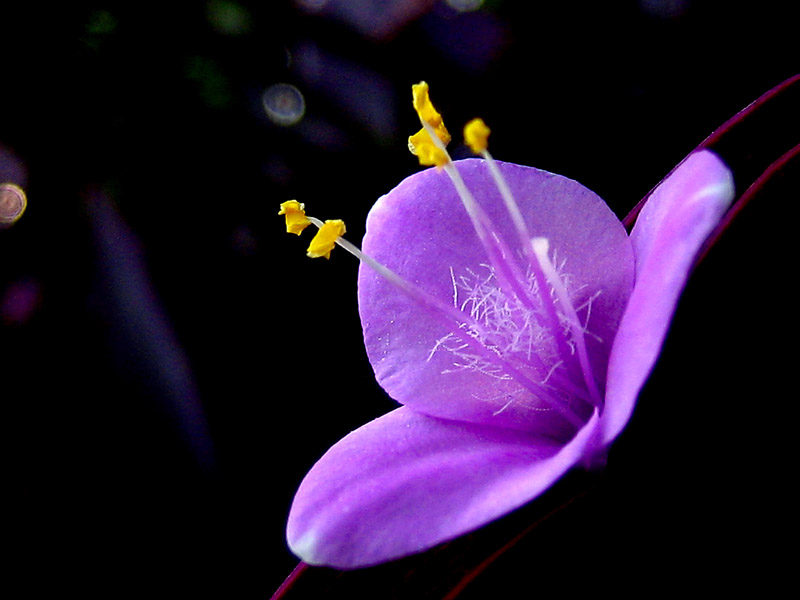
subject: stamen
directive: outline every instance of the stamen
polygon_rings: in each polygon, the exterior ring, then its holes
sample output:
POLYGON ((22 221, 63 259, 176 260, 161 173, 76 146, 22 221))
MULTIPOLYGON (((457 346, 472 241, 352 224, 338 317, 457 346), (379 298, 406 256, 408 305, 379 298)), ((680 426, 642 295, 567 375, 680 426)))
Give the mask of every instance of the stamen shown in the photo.
MULTIPOLYGON (((452 305, 431 295, 364 253, 341 236, 346 232, 343 221, 322 221, 305 215, 303 205, 294 200, 281 204, 281 213, 286 215, 288 232, 299 234, 311 222, 320 229, 308 249, 308 256, 329 258, 333 245, 342 247, 412 299, 429 309, 429 314, 444 324, 449 333, 438 341, 431 354, 441 347, 459 357, 452 362, 455 369, 468 368, 504 380, 512 379, 549 409, 555 411, 577 428, 585 422, 581 415, 588 406, 602 407, 602 400, 593 375, 585 342, 586 326, 581 324, 564 282, 548 256, 549 242, 544 238, 532 239, 521 211, 497 164, 488 152, 489 129, 481 119, 475 119, 465 127, 464 139, 474 152, 482 155, 507 209, 529 267, 525 274, 487 214, 473 196, 446 150, 450 137, 441 117, 430 101, 428 83, 422 82, 412 87, 414 106, 423 128, 409 139, 409 148, 424 166, 435 165, 447 173, 487 254, 496 286, 488 295, 474 295, 460 305, 457 301, 457 288, 453 273, 454 301, 452 305), (582 372, 583 386, 575 376, 577 370, 582 372)), ((494 413, 500 414, 513 402, 513 398, 494 413)), ((488 280, 478 284, 484 288, 490 285, 488 280)))
POLYGON ((329 260, 332 249, 346 231, 344 222, 341 220, 329 220, 324 223, 318 225, 319 231, 312 240, 307 251, 307 255, 312 258, 316 258, 323 257, 329 260))
POLYGON ((534 304, 527 291, 521 283, 522 278, 518 268, 504 257, 512 255, 509 250, 498 236, 492 234, 495 230, 489 218, 477 202, 469 190, 447 152, 444 143, 437 135, 432 125, 428 122, 422 119, 422 113, 418 111, 424 131, 428 134, 428 138, 445 159, 441 166, 452 182, 478 236, 479 240, 486 250, 489 258, 496 270, 500 283, 513 291, 515 295, 530 306, 534 304))
POLYGON ((417 157, 421 166, 435 166, 440 168, 450 161, 449 156, 438 147, 433 141, 428 131, 424 128, 416 134, 409 137, 408 142, 409 151, 417 157))
POLYGON ((286 227, 288 233, 293 233, 299 236, 302 232, 311 222, 306 216, 304 209, 304 205, 296 200, 289 200, 280 205, 281 209, 278 214, 286 216, 286 227))
POLYGON ((532 240, 531 244, 538 264, 557 298, 572 334, 572 338, 583 375, 585 384, 595 406, 602 408, 602 398, 597 387, 592 371, 585 342, 584 331, 568 293, 555 268, 548 257, 549 247, 549 242, 546 238, 538 237, 532 240))
MULTIPOLYGON (((357 246, 339 236, 332 241, 366 264, 376 272, 416 301, 431 309, 431 313, 438 319, 445 323, 448 329, 456 331, 463 329, 474 332, 486 342, 482 342, 471 335, 465 335, 463 341, 473 352, 499 367, 538 399, 557 412, 575 427, 581 427, 585 421, 565 403, 563 399, 553 394, 547 385, 532 380, 501 355, 500 351, 488 342, 491 338, 490 332, 485 331, 481 325, 468 315, 457 308, 429 294, 360 250, 357 246)), ((326 228, 326 233, 335 232, 334 227, 329 225, 332 221, 323 222, 317 218, 308 216, 309 221, 320 229, 319 235, 326 228)), ((328 256, 331 249, 327 249, 328 256)))
POLYGON ((412 86, 413 105, 423 126, 421 130, 408 138, 408 146, 411 153, 417 156, 421 166, 433 166, 442 167, 451 160, 444 147, 450 142, 451 137, 444 124, 441 116, 432 105, 429 96, 429 88, 427 83, 423 81, 412 86))
MULTIPOLYGON (((545 290, 548 279, 542 269, 530 241, 532 239, 521 211, 511 191, 496 162, 488 150, 488 137, 491 131, 481 119, 474 119, 464 127, 464 137, 473 152, 482 156, 493 180, 503 200, 517 234, 520 245, 537 281, 539 281, 541 289, 545 290)), ((566 339, 561 335, 557 335, 560 328, 560 320, 553 298, 548 294, 541 294, 542 302, 549 324, 555 335, 560 354, 565 357, 570 355, 566 339)), ((556 278, 561 286, 561 280, 553 268, 556 278)))
POLYGON ((502 287, 508 289, 527 306, 533 310, 536 304, 524 282, 525 278, 516 263, 506 258, 514 255, 499 236, 485 211, 479 205, 467 187, 456 167, 451 161, 444 165, 444 170, 450 178, 465 209, 471 219, 479 240, 486 250, 488 258, 495 269, 498 280, 502 287))
POLYGON ((480 118, 476 118, 469 122, 464 129, 465 140, 475 154, 480 154, 485 160, 491 176, 499 191, 518 235, 521 244, 530 262, 534 262, 529 243, 531 238, 526 223, 509 187, 498 167, 496 162, 488 151, 488 137, 491 131, 480 118))
POLYGON ((491 131, 481 118, 476 118, 465 124, 464 131, 464 138, 465 142, 475 154, 479 154, 487 149, 488 145, 488 137, 491 131))
POLYGON ((446 146, 450 142, 451 137, 444 124, 440 113, 433 106, 429 97, 429 85, 424 81, 412 86, 412 96, 413 106, 421 121, 430 125, 434 128, 436 137, 446 146))
MULTIPOLYGON (((495 232, 493 224, 469 190, 460 174, 447 153, 444 143, 437 135, 432 125, 422 117, 427 113, 417 109, 421 124, 432 142, 447 159, 442 166, 450 178, 481 242, 496 272, 499 284, 509 290, 532 311, 536 311, 536 302, 523 282, 524 278, 516 264, 505 258, 513 255, 495 232)), ((494 161, 489 156, 490 172, 500 191, 518 234, 525 256, 534 269, 535 275, 542 285, 546 280, 537 267, 537 261, 531 251, 527 227, 518 206, 494 161)), ((466 128, 465 136, 475 143, 476 148, 480 148, 480 138, 487 144, 489 131, 482 120, 473 120, 466 128)), ((552 330, 557 333, 560 326, 560 320, 549 296, 544 294, 544 303, 552 330)), ((556 334, 557 343, 562 357, 569 354, 564 337, 556 334)), ((427 100, 427 84, 425 84, 425 96, 427 100)), ((484 148, 483 152, 488 156, 488 151, 484 148)))

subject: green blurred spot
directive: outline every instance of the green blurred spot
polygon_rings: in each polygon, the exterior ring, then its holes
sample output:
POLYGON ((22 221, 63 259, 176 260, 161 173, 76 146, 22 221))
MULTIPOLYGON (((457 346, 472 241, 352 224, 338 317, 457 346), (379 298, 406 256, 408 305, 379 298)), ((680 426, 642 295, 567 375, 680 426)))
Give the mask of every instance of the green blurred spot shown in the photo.
POLYGON ((107 10, 94 10, 88 14, 83 36, 80 38, 89 48, 98 49, 107 38, 117 30, 119 22, 117 18, 107 10))
POLYGON ((248 11, 238 3, 231 0, 210 0, 207 6, 207 17, 209 22, 215 30, 221 33, 229 35, 240 35, 245 34, 250 31, 251 25, 251 17, 248 11))
POLYGON ((93 35, 107 35, 114 32, 118 25, 118 20, 109 12, 105 10, 97 10, 91 12, 88 17, 88 21, 86 27, 86 33, 93 35))
POLYGON ((185 70, 186 77, 198 84, 198 92, 205 104, 213 108, 224 108, 231 104, 232 96, 228 80, 216 62, 210 58, 199 56, 189 58, 185 70))

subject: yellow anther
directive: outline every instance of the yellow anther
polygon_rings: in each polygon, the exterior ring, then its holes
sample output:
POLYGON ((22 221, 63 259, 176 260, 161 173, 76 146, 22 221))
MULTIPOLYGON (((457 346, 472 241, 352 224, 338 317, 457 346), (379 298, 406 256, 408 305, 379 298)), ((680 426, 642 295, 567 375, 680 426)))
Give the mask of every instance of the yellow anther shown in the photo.
POLYGON ((487 149, 488 145, 488 137, 491 131, 481 118, 476 118, 468 122, 464 129, 464 139, 466 143, 475 154, 479 154, 487 149))
POLYGON ((440 167, 447 163, 449 159, 447 153, 437 146, 432 140, 427 131, 423 128, 414 135, 409 137, 408 142, 408 146, 411 153, 418 157, 420 165, 425 166, 435 166, 440 167))
POLYGON ((281 209, 278 215, 285 215, 286 219, 286 228, 288 233, 293 233, 299 235, 311 222, 306 216, 304 209, 304 205, 296 200, 289 200, 281 204, 281 209))
POLYGON ((343 235, 346 231, 344 222, 341 220, 327 220, 319 229, 316 235, 312 240, 307 251, 307 255, 312 258, 324 257, 328 259, 339 237, 343 235))
POLYGON ((446 145, 450 142, 451 136, 444 125, 443 120, 440 114, 433 106, 429 97, 429 85, 424 81, 412 86, 412 90, 413 106, 421 121, 427 122, 435 131, 438 138, 446 145))
MULTIPOLYGON (((413 105, 421 121, 428 124, 433 130, 443 145, 447 145, 451 137, 444 124, 441 116, 432 105, 429 96, 429 85, 424 81, 412 86, 412 93, 413 105)), ((422 166, 442 166, 448 162, 449 158, 446 152, 436 144, 424 127, 419 132, 409 137, 408 144, 410 152, 417 156, 422 166)))

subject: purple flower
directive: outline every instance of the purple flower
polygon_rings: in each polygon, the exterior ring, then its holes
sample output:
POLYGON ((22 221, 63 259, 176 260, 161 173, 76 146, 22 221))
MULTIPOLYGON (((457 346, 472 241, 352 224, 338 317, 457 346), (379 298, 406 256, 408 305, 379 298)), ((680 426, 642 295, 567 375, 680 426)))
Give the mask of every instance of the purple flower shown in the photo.
MULTIPOLYGON (((469 129, 464 137, 485 158, 451 162, 440 140, 450 138, 426 97, 414 99, 424 130, 411 139, 422 161, 438 166, 412 175, 376 203, 369 214, 363 246, 362 264, 357 287, 366 349, 380 386, 403 406, 359 428, 334 445, 307 474, 294 499, 287 526, 288 545, 304 562, 347 569, 372 565, 421 551, 477 528, 531 501, 573 467, 602 465, 608 448, 630 419, 638 394, 656 361, 678 299, 698 252, 734 198, 731 172, 712 152, 692 153, 649 197, 630 235, 600 197, 572 180, 532 168, 494 161, 485 149, 486 129, 473 144, 469 129)), ((328 239, 343 243, 341 221, 328 239)), ((281 211, 295 217, 302 208, 297 202, 281 211)), ((328 226, 312 219, 324 232, 328 226)))

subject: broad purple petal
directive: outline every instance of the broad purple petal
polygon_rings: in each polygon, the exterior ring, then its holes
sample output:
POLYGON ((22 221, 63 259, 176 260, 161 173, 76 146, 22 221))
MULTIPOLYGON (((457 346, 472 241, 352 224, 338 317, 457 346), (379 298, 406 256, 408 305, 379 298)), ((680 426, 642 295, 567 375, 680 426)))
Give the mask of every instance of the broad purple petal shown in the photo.
POLYGON ((344 438, 329 450, 307 475, 297 493, 288 519, 287 536, 291 550, 306 562, 347 569, 368 566, 421 551, 475 529, 524 504, 541 493, 592 450, 598 420, 594 416, 572 441, 565 446, 530 434, 432 418, 402 407, 367 424, 344 438))
MULTIPOLYGON (((565 441, 575 431, 521 388, 516 378, 476 363, 483 359, 470 349, 458 353, 465 335, 363 265, 359 275, 359 306, 367 351, 378 381, 392 398, 429 415, 543 433, 565 441)), ((589 354, 602 390, 611 343, 633 284, 633 256, 629 238, 617 218, 599 197, 573 180, 528 167, 498 163, 521 208, 532 237, 547 237, 556 262, 568 277, 575 305, 581 307, 580 318, 588 318, 589 354)), ((369 215, 363 251, 445 303, 461 306, 466 292, 454 288, 465 279, 473 285, 492 276, 486 255, 449 179, 444 172, 429 168, 408 178, 376 203, 369 215)), ((515 230, 483 160, 457 161, 456 166, 476 199, 495 224, 497 234, 509 245, 523 272, 528 271, 515 230)), ((515 354, 525 370, 542 356, 535 344, 528 357, 515 354)), ((508 327, 500 333, 510 334, 514 328, 508 327)))
POLYGON ((604 443, 609 443, 617 436, 630 418, 637 396, 657 359, 678 301, 699 250, 709 235, 717 225, 733 199, 734 191, 732 174, 722 161, 710 151, 701 151, 691 155, 658 187, 644 205, 631 234, 636 260, 636 283, 612 349, 607 382, 606 405, 602 418, 604 443))

